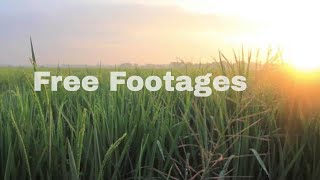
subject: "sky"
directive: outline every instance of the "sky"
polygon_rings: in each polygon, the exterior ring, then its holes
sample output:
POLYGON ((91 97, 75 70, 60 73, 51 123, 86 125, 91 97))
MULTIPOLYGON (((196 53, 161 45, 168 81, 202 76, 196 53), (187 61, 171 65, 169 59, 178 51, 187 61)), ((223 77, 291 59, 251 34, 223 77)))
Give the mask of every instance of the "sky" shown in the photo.
MULTIPOLYGON (((0 65, 29 65, 30 49, 29 37, 32 37, 33 42, 39 64, 46 65, 69 64, 81 64, 96 65, 100 63, 108 65, 126 63, 149 64, 164 64, 176 61, 177 57, 191 62, 208 61, 212 56, 216 56, 218 50, 228 50, 241 47, 241 45, 268 45, 279 39, 280 33, 289 34, 277 28, 276 36, 273 27, 281 25, 283 20, 287 22, 287 28, 295 27, 297 18, 278 19, 271 27, 269 22, 276 18, 264 15, 272 9, 273 14, 282 14, 284 9, 278 8, 288 5, 276 6, 268 1, 259 2, 247 0, 241 1, 254 6, 251 10, 239 7, 238 1, 230 0, 223 1, 211 0, 183 0, 76 0, 38 1, 34 0, 26 1, 9 1, 3 0, 0 6, 0 65)), ((287 9, 287 12, 296 13, 295 9, 287 9)))

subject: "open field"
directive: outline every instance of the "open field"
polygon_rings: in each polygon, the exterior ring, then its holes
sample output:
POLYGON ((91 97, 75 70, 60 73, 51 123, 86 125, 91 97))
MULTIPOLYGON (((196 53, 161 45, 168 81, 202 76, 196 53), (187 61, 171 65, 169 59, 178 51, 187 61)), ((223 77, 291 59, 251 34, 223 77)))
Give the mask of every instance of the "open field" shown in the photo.
POLYGON ((0 180, 163 180, 288 180, 320 180, 320 60, 319 55, 320 27, 316 21, 320 16, 318 1, 262 0, 258 1, 250 0, 102 0, 35 0, 17 1, 1 0, 0 9, 0 180))
MULTIPOLYGON (((228 91, 224 92, 213 91, 212 96, 205 98, 198 98, 189 92, 167 92, 163 88, 157 92, 142 91, 132 92, 123 87, 116 92, 109 92, 109 73, 112 69, 87 68, 77 69, 49 69, 53 74, 82 76, 94 75, 100 78, 100 88, 95 92, 68 92, 62 89, 56 93, 46 90, 39 92, 33 92, 33 70, 26 68, 0 68, 0 179, 143 179, 285 179, 317 179, 320 175, 320 132, 319 79, 304 80, 301 74, 300 79, 284 70, 280 65, 267 64, 258 69, 251 68, 241 62, 231 65, 225 64, 219 67, 188 67, 171 69, 173 74, 194 76, 203 75, 209 72, 218 75, 224 74, 228 76, 241 75, 248 77, 248 89, 243 92, 228 91)), ((165 69, 127 69, 127 74, 144 76, 155 75, 163 76, 165 69)))

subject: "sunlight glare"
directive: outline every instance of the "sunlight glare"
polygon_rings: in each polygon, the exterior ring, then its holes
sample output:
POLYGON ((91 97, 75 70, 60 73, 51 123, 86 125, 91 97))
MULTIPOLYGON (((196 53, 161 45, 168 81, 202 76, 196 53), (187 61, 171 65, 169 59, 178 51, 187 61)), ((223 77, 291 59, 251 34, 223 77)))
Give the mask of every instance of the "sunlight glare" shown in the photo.
POLYGON ((260 1, 252 0, 245 0, 241 1, 235 0, 227 0, 223 1, 213 0, 177 0, 178 5, 184 9, 195 13, 204 14, 210 14, 226 16, 231 16, 250 21, 254 30, 243 33, 243 32, 225 38, 230 40, 232 43, 250 45, 254 48, 259 48, 269 46, 277 46, 284 50, 284 58, 287 63, 295 68, 303 70, 309 70, 320 69, 320 60, 317 47, 319 46, 320 38, 320 29, 316 22, 318 17, 320 17, 320 11, 317 10, 317 1, 307 0, 304 1, 300 0, 295 1, 285 0, 281 1, 275 0, 264 0, 260 1))

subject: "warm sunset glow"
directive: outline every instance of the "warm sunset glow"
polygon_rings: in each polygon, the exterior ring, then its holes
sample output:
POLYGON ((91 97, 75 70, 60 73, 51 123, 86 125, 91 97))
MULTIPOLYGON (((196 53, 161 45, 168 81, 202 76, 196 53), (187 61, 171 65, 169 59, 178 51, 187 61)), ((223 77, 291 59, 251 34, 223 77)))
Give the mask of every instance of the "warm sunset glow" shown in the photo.
POLYGON ((259 49, 263 51, 267 49, 282 50, 284 59, 292 67, 306 71, 320 69, 318 50, 320 39, 320 29, 318 21, 320 14, 318 2, 313 0, 187 0, 73 0, 60 2, 44 0, 39 3, 24 1, 8 1, 0 6, 0 19, 2 30, 1 42, 7 45, 0 48, 0 64, 7 65, 29 65, 24 56, 29 52, 25 44, 30 35, 34 37, 35 45, 39 58, 43 64, 50 64, 54 65, 58 63, 69 64, 118 64, 127 63, 142 64, 167 64, 173 61, 178 57, 193 63, 212 61, 211 57, 217 57, 217 50, 228 51, 225 56, 233 58, 232 49, 259 49), (12 54, 12 46, 17 48, 12 54), (74 14, 70 16, 70 8, 74 14), (16 17, 10 21, 9 17, 16 17), (16 46, 19 42, 20 46, 16 46))
POLYGON ((292 47, 286 51, 288 52, 284 53, 284 58, 287 63, 294 68, 299 70, 306 71, 310 71, 319 70, 320 68, 320 62, 318 52, 316 48, 317 46, 316 44, 312 44, 312 42, 308 42, 310 43, 310 46, 305 46, 307 47, 301 46, 296 46, 298 47, 290 46, 292 47))
POLYGON ((292 33, 284 34, 280 40, 282 41, 282 45, 284 49, 284 58, 287 63, 297 69, 304 70, 320 70, 319 47, 320 37, 319 34, 319 27, 315 27, 315 25, 309 24, 314 22, 307 21, 300 23, 301 28, 294 28, 293 25, 290 32, 288 28, 287 31, 292 33), (302 28, 307 27, 309 28, 302 28))
POLYGON ((189 0, 179 3, 180 7, 195 13, 206 14, 213 14, 234 17, 247 20, 253 27, 246 32, 241 32, 225 38, 231 43, 242 44, 248 45, 252 48, 264 48, 269 46, 283 49, 283 55, 284 59, 288 64, 296 69, 307 71, 320 69, 320 62, 318 49, 320 40, 320 30, 315 21, 320 15, 319 11, 316 9, 317 5, 315 1, 291 1, 287 0, 281 1, 276 0, 262 1, 246 0, 242 1, 228 0, 224 1, 208 0, 197 1, 193 0, 189 0))
POLYGON ((289 63, 295 68, 298 69, 305 71, 305 70, 309 71, 313 71, 314 70, 319 69, 320 65, 319 62, 317 62, 305 61, 307 62, 295 60, 289 63))

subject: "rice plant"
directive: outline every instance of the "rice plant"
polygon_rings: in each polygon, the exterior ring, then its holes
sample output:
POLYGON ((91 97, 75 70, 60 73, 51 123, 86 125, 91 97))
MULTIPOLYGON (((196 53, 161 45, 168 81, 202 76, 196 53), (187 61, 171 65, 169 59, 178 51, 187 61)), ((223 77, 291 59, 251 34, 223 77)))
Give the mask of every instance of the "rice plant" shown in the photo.
MULTIPOLYGON (((68 92, 60 88, 56 93, 45 89, 40 92, 33 92, 33 71, 43 69, 38 67, 31 39, 30 38, 33 69, 0 68, 0 179, 202 179, 317 179, 320 174, 319 150, 320 146, 319 115, 317 110, 306 120, 303 111, 298 112, 300 100, 289 106, 288 102, 294 98, 284 93, 283 84, 291 80, 284 78, 282 66, 271 62, 278 58, 273 56, 263 65, 251 64, 259 61, 261 57, 255 56, 250 52, 235 53, 234 59, 227 58, 222 53, 213 65, 191 66, 171 69, 172 73, 179 75, 187 74, 193 77, 210 72, 216 75, 243 75, 247 77, 249 86, 245 92, 214 92, 210 97, 198 98, 189 92, 168 92, 163 89, 156 92, 143 91, 134 92, 122 87, 116 92, 110 92, 109 72, 117 69, 90 68, 84 69, 69 68, 47 69, 60 75, 76 75, 80 77, 89 74, 99 77, 102 81, 99 89, 94 92, 68 92), (292 131, 294 122, 299 124, 298 131, 292 131), (293 116, 287 111, 297 111, 293 116), (282 77, 281 85, 276 86, 280 81, 278 77, 282 77)), ((144 77, 152 75, 161 75, 167 69, 136 69, 122 69, 130 75, 139 75, 144 77)))

